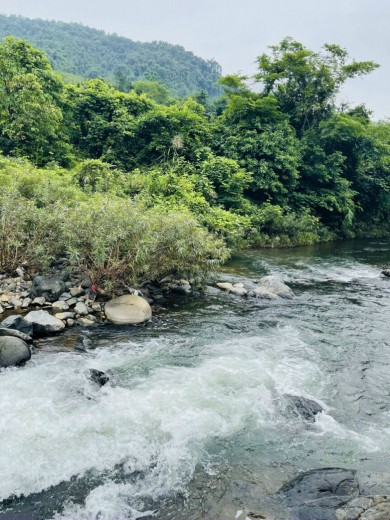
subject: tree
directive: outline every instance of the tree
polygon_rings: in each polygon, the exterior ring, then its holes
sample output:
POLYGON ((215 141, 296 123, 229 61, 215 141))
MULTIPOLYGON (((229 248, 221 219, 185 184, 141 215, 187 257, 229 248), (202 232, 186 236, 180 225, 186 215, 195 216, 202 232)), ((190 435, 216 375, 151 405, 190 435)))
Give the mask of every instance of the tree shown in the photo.
POLYGON ((5 153, 20 156, 27 156, 40 166, 52 160, 59 160, 64 163, 64 148, 61 144, 62 129, 61 131, 62 113, 60 106, 62 98, 63 86, 62 80, 53 71, 45 55, 40 51, 35 49, 27 42, 8 36, 0 45, 0 121, 1 133, 0 146, 5 153))
POLYGON ((295 129, 300 133, 317 123, 334 109, 335 98, 341 86, 347 79, 364 75, 369 73, 376 69, 379 65, 371 61, 348 62, 348 52, 336 44, 325 44, 322 52, 315 52, 307 49, 300 43, 290 38, 286 38, 278 45, 270 47, 272 51, 271 55, 263 54, 257 58, 259 71, 254 78, 263 85, 263 94, 274 96, 283 112, 289 115, 290 120, 295 129))

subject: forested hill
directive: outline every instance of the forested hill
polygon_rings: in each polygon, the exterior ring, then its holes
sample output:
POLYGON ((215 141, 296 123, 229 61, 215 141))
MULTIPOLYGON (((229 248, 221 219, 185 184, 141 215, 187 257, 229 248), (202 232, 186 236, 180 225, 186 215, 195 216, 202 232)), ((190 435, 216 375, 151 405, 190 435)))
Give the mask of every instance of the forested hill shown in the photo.
POLYGON ((87 78, 101 77, 117 84, 127 85, 136 80, 143 79, 158 80, 165 84, 173 95, 184 96, 203 90, 212 97, 221 93, 215 83, 221 74, 221 66, 213 60, 205 60, 179 46, 163 42, 141 43, 114 34, 108 35, 103 31, 87 27, 80 24, 26 18, 18 16, 10 16, 0 15, 0 38, 11 35, 27 40, 47 54, 55 70, 87 78))

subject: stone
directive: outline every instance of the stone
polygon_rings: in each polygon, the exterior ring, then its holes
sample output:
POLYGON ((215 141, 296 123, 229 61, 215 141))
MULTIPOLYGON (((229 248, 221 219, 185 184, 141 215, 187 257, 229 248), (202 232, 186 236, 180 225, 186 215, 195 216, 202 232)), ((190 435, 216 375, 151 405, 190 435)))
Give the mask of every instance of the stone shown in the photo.
POLYGON ((2 305, 0 303, 0 314, 3 314, 4 313, 4 309, 2 305))
POLYGON ((59 313, 55 314, 55 317, 60 320, 64 320, 73 319, 75 316, 76 315, 72 312, 62 312, 64 313, 59 313))
POLYGON ((32 301, 32 305, 42 306, 46 303, 46 299, 43 297, 37 297, 32 301))
POLYGON ((92 304, 92 310, 95 312, 101 312, 102 308, 101 309, 101 304, 96 302, 92 304))
POLYGON ((60 300, 64 300, 66 301, 70 299, 71 299, 71 297, 70 293, 66 292, 64 293, 62 293, 58 299, 60 302, 60 300))
POLYGON ((7 303, 11 297, 8 293, 5 293, 1 295, 0 300, 2 302, 7 303))
POLYGON ((67 302, 63 300, 61 300, 54 302, 52 305, 53 310, 55 311, 59 310, 61 311, 65 311, 69 309, 69 306, 67 302))
POLYGON ((33 327, 34 334, 45 334, 56 333, 62 331, 65 327, 64 323, 59 319, 54 316, 50 315, 47 311, 41 310, 39 311, 31 311, 26 315, 25 319, 31 323, 32 323, 33 327))
POLYGON ((67 326, 69 327, 73 327, 75 324, 75 320, 71 318, 67 319, 67 326))
POLYGON ((24 277, 25 271, 22 267, 18 267, 16 270, 16 272, 20 278, 23 278, 24 277))
POLYGON ((81 288, 85 289, 89 289, 92 285, 92 283, 90 279, 88 278, 84 278, 81 282, 81 288))
POLYGON ((76 297, 72 297, 65 302, 67 303, 69 307, 71 307, 77 304, 78 300, 76 297))
POLYGON ((160 280, 159 284, 164 284, 169 283, 173 281, 174 277, 173 275, 169 275, 160 280))
POLYGON ((228 292, 231 292, 233 289, 233 285, 231 283, 227 282, 219 282, 215 284, 217 285, 217 287, 228 292))
POLYGON ((3 328, 17 330, 21 332, 30 336, 33 334, 33 327, 31 323, 19 315, 13 315, 8 317, 0 323, 0 327, 3 328))
POLYGON ((311 422, 315 422, 315 416, 323 411, 323 408, 316 401, 299 396, 284 394, 287 401, 287 405, 286 410, 290 413, 303 418, 311 422))
POLYGON ((32 303, 32 299, 30 298, 24 298, 22 304, 22 306, 20 306, 24 309, 27 309, 31 304, 32 303))
POLYGON ((243 287, 242 287, 234 285, 230 291, 233 294, 240 296, 244 296, 249 292, 243 287))
POLYGON ((134 295, 123 295, 108 302, 105 306, 105 313, 108 320, 115 324, 135 324, 142 323, 151 319, 152 315, 152 310, 149 303, 142 297, 134 295))
POLYGON ((390 269, 384 269, 382 272, 383 275, 387 277, 390 277, 390 269))
POLYGON ((230 293, 240 296, 244 296, 246 295, 248 291, 247 291, 242 283, 233 284, 229 282, 219 282, 215 285, 221 289, 230 293))
POLYGON ((31 352, 27 344, 23 340, 16 337, 10 336, 0 336, 0 367, 5 368, 15 366, 20 366, 27 362, 31 357, 31 352))
POLYGON ((80 318, 76 321, 82 325, 87 326, 95 325, 95 322, 89 319, 85 318, 80 318))
POLYGON ((84 302, 79 301, 75 306, 74 309, 75 313, 81 316, 85 316, 88 315, 88 309, 84 302))
POLYGON ((293 299, 293 291, 281 280, 275 276, 265 276, 259 280, 258 284, 259 286, 253 291, 257 297, 269 297, 266 295, 274 296, 286 299, 293 299))
POLYGON ((19 298, 15 297, 13 297, 9 299, 8 303, 14 307, 16 309, 20 308, 21 307, 23 302, 19 298))
POLYGON ((61 278, 55 277, 41 276, 37 276, 33 278, 31 292, 32 297, 43 297, 50 302, 54 302, 58 300, 62 293, 66 292, 66 286, 64 282, 61 278))
POLYGON ((69 291, 69 292, 72 297, 76 297, 80 296, 84 294, 84 290, 80 287, 71 287, 69 291))
POLYGON ((101 387, 103 386, 109 382, 109 378, 104 372, 94 369, 90 369, 89 372, 89 376, 90 380, 96 383, 101 387))

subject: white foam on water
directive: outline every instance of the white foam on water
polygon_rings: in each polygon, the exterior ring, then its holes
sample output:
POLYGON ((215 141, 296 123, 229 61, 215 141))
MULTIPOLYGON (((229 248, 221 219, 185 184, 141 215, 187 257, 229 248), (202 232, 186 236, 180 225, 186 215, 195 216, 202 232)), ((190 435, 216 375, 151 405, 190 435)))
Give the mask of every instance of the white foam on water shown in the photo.
MULTIPOLYGON (((226 439, 246 429, 269 428, 278 433, 279 409, 275 405, 274 394, 289 393, 314 397, 327 384, 316 359, 316 354, 300 340, 298 331, 290 327, 278 327, 257 337, 243 338, 205 346, 193 366, 153 366, 146 375, 132 375, 132 368, 141 362, 147 365, 161 347, 157 339, 148 345, 131 342, 113 347, 99 349, 87 355, 71 353, 39 354, 25 368, 7 370, 0 373, 0 434, 2 450, 0 470, 0 501, 12 495, 29 494, 43 490, 91 470, 106 474, 122 463, 127 473, 142 472, 143 477, 127 483, 115 483, 108 480, 90 492, 82 506, 69 503, 58 519, 109 520, 139 517, 147 507, 143 503, 144 496, 153 499, 180 491, 184 492, 199 463, 206 468, 210 461, 208 446, 214 439, 226 439), (89 368, 113 371, 111 383, 100 389, 87 379, 89 368), (120 373, 120 386, 115 386, 115 372, 120 373), (123 381, 123 373, 128 373, 128 383, 123 381)), ((330 434, 338 436, 339 432, 332 426, 330 434)), ((169 348, 169 341, 162 341, 164 348, 169 348)))
MULTIPOLYGON (((267 340, 263 338, 248 338, 205 347, 203 357, 195 367, 164 366, 153 370, 146 376, 132 379, 129 374, 129 387, 108 385, 98 390, 87 378, 88 368, 130 370, 140 355, 146 363, 145 353, 135 343, 103 349, 86 356, 71 353, 39 354, 23 369, 3 371, 0 375, 0 437, 2 441, 2 463, 0 467, 0 499, 22 494, 27 495, 50 487, 93 468, 99 472, 112 469, 116 464, 126 461, 129 471, 145 471, 152 475, 148 491, 152 496, 182 488, 194 471, 196 464, 203 458, 206 443, 215 437, 227 437, 239 431, 250 421, 271 423, 274 413, 272 393, 291 377, 299 379, 301 383, 317 370, 316 366, 304 361, 299 374, 299 363, 283 361, 283 349, 266 347, 267 340)), ((280 343, 287 340, 280 335, 280 343)))

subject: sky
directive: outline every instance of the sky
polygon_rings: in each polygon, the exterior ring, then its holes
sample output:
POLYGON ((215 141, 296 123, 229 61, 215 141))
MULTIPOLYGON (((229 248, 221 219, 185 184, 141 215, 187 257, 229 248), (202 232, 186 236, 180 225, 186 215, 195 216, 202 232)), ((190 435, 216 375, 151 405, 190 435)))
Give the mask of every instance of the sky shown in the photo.
POLYGON ((267 46, 276 44, 286 36, 292 37, 317 52, 324 43, 336 43, 347 49, 351 57, 357 60, 372 60, 380 64, 381 68, 366 77, 352 80, 347 83, 340 96, 340 101, 348 101, 352 104, 364 103, 374 111, 375 118, 390 117, 390 97, 389 93, 390 73, 390 0, 385 0, 0 0, 0 13, 5 14, 17 14, 32 18, 42 18, 76 22, 141 41, 152 41, 159 40, 182 45, 187 49, 206 59, 214 59, 222 65, 224 74, 235 73, 252 74, 256 72, 255 58, 267 50, 267 46))

